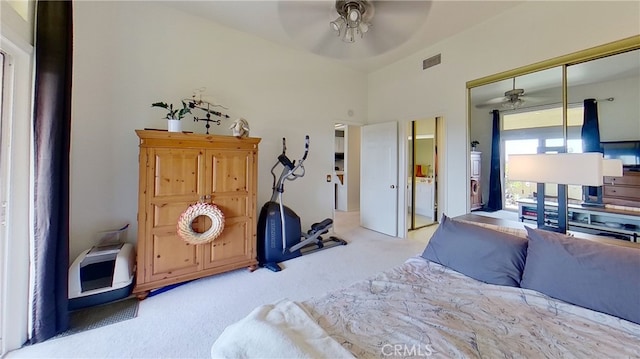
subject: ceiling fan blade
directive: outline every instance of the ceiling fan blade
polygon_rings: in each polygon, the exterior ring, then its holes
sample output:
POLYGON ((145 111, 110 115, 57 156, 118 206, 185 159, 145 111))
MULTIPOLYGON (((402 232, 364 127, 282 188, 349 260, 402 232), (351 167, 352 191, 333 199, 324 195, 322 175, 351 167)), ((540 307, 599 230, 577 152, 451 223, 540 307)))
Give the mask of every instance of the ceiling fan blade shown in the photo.
MULTIPOLYGON (((543 96, 530 96, 524 95, 519 97, 521 103, 520 108, 530 106, 536 106, 554 104, 559 104, 561 101, 561 99, 555 97, 543 96)), ((475 105, 476 108, 494 108, 499 109, 505 106, 510 102, 508 98, 496 98, 475 105)))
POLYGON ((414 34, 420 30, 425 23, 431 6, 431 1, 373 1, 375 8, 375 15, 372 20, 369 32, 365 35, 369 56, 380 54, 399 46, 411 38, 414 34))
POLYGON ((396 47, 408 40, 424 23, 431 5, 431 1, 372 1, 375 12, 368 32, 361 38, 357 38, 354 43, 344 43, 330 27, 330 22, 337 18, 338 14, 335 8, 335 1, 279 1, 278 10, 283 28, 296 44, 317 54, 337 58, 361 58, 379 55, 396 47))
POLYGON ((432 5, 432 1, 399 0, 373 0, 372 2, 376 9, 376 18, 378 15, 378 11, 382 11, 386 16, 409 16, 405 19, 409 20, 412 18, 420 22, 424 22, 427 15, 432 5))
POLYGON ((481 103, 474 106, 479 109, 486 108, 493 108, 497 109, 501 107, 501 104, 504 102, 500 102, 496 103, 481 103))
POLYGON ((533 96, 532 96, 525 95, 520 97, 523 101, 532 102, 545 102, 553 99, 549 97, 533 96))
POLYGON ((302 32, 309 32, 313 30, 330 30, 330 21, 334 21, 338 14, 335 11, 335 1, 280 1, 278 4, 278 13, 284 30, 295 39, 302 32), (336 14, 332 20, 331 16, 332 12, 336 14))
POLYGON ((503 102, 506 102, 510 99, 503 97, 497 97, 499 98, 495 98, 482 102, 482 104, 489 104, 487 105, 499 104, 503 102))

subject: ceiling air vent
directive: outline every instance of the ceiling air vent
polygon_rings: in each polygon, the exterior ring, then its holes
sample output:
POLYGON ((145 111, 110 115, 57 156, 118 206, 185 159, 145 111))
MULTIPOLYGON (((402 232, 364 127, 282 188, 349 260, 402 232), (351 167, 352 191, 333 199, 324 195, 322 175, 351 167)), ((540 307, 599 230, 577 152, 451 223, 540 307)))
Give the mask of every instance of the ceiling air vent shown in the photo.
POLYGON ((437 54, 437 55, 431 57, 427 59, 423 60, 423 70, 432 67, 441 63, 441 54, 437 54))

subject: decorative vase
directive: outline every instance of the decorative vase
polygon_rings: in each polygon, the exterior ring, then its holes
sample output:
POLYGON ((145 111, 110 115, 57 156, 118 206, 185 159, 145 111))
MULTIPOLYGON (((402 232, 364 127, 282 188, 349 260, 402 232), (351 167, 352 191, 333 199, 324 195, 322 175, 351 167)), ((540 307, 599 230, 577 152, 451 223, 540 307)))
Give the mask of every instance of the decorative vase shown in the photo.
POLYGON ((171 132, 181 132, 181 121, 179 120, 173 119, 169 119, 168 122, 168 131, 171 132))

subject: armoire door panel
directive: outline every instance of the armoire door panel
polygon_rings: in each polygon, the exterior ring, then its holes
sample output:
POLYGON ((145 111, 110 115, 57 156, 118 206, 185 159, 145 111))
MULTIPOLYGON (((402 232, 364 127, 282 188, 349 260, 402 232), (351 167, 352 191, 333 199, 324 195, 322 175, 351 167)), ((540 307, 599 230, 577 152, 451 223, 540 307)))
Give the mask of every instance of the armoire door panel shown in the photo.
POLYGON ((169 203, 165 202, 151 204, 152 208, 153 217, 152 219, 153 227, 164 226, 173 226, 175 227, 181 215, 191 204, 196 202, 173 202, 169 203))
POLYGON ((147 252, 152 256, 147 261, 152 264, 152 269, 146 273, 149 275, 148 280, 155 280, 162 279, 168 276, 174 276, 197 271, 201 266, 198 259, 201 255, 198 246, 189 244, 180 239, 174 234, 166 234, 164 235, 158 234, 153 236, 152 250, 147 252))
POLYGON ((213 192, 219 193, 236 192, 248 193, 251 182, 249 178, 249 166, 251 163, 251 155, 246 151, 210 151, 207 156, 211 171, 206 174, 211 183, 206 186, 213 192))
POLYGON ((206 247, 204 252, 205 258, 205 268, 209 268, 226 264, 238 260, 238 258, 251 258, 251 254, 248 245, 249 236, 248 225, 247 221, 229 221, 225 223, 225 227, 220 236, 210 243, 205 244, 206 247))
POLYGON ((191 149, 155 149, 153 159, 153 195, 156 197, 195 194, 202 193, 202 182, 201 163, 203 155, 202 151, 191 149))
POLYGON ((244 217, 249 216, 249 196, 239 196, 237 195, 232 197, 230 196, 214 196, 212 200, 215 205, 223 212, 225 218, 244 217))

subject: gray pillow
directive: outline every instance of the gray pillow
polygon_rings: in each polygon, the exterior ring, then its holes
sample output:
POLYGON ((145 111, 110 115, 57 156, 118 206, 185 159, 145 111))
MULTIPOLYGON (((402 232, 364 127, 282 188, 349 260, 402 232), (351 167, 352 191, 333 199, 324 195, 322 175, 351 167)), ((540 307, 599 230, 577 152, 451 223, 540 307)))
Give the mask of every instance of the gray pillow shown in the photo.
POLYGON ((524 268, 527 248, 527 240, 508 233, 501 232, 467 223, 453 220, 443 214, 441 222, 424 251, 422 257, 450 268, 477 280, 492 284, 518 287, 521 280, 522 272, 524 268))
POLYGON ((529 245, 521 287, 535 290, 554 298, 631 321, 640 324, 640 249, 605 244, 567 236, 559 233, 528 228, 529 245))

